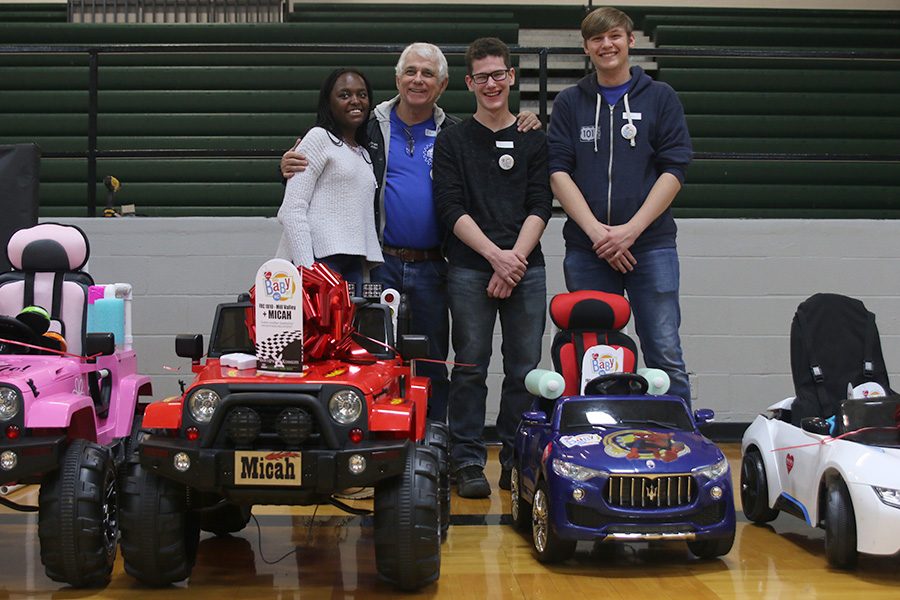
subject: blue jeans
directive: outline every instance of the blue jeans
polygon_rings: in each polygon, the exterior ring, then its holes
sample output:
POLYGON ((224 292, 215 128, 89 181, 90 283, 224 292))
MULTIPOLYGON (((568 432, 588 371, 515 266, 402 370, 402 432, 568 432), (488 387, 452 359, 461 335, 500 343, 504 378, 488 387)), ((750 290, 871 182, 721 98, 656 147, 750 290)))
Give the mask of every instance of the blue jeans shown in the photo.
POLYGON ((451 469, 455 471, 471 465, 485 466, 486 450, 483 438, 485 421, 487 390, 486 379, 492 351, 492 335, 498 312, 500 316, 504 378, 500 398, 500 409, 496 425, 501 444, 500 461, 503 468, 512 468, 515 435, 522 413, 529 409, 533 399, 524 386, 525 375, 541 360, 542 340, 546 317, 546 287, 544 267, 529 267, 509 298, 504 299, 488 298, 486 291, 492 273, 450 266, 448 283, 452 321, 452 339, 456 362, 474 366, 453 366, 450 385, 449 426, 451 441, 451 469))
POLYGON ((358 255, 336 254, 315 259, 318 262, 323 263, 333 270, 341 275, 346 282, 355 284, 357 296, 361 293, 364 274, 364 268, 365 258, 358 255))
POLYGON ((685 366, 679 334, 681 319, 679 300, 679 280, 680 276, 678 255, 676 248, 665 248, 646 251, 634 255, 637 261, 633 271, 623 274, 611 268, 606 261, 599 258, 592 251, 579 248, 567 248, 564 263, 564 274, 568 291, 595 290, 621 294, 627 292, 634 316, 635 329, 640 341, 646 367, 663 369, 671 379, 670 393, 684 398, 690 407, 690 386, 685 366))
MULTIPOLYGON (((446 362, 449 348, 449 327, 447 289, 447 263, 443 260, 432 260, 416 262, 405 262, 395 256, 384 254, 384 263, 372 271, 370 278, 372 282, 381 282, 384 286, 393 288, 402 294, 406 294, 411 313, 410 320, 410 332, 427 335, 429 339, 429 358, 446 362)), ((431 378, 432 392, 429 402, 428 417, 442 422, 446 422, 449 387, 447 368, 445 364, 418 361, 417 366, 418 374, 431 378)))

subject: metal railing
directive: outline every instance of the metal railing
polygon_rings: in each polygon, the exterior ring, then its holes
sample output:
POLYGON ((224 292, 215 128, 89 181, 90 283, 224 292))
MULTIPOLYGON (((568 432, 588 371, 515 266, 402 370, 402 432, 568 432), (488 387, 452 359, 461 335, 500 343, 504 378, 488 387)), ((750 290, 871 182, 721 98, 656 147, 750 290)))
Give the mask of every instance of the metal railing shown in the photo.
MULTIPOLYGON (((87 54, 89 58, 88 91, 88 143, 86 152, 42 152, 46 158, 87 158, 87 216, 96 216, 97 160, 101 158, 218 157, 225 158, 260 156, 282 156, 284 148, 264 150, 205 150, 193 149, 99 150, 97 140, 99 64, 101 55, 144 53, 316 53, 320 54, 353 53, 399 55, 405 45, 255 44, 154 44, 150 45, 108 45, 92 46, 70 45, 24 46, 0 45, 0 54, 87 54)), ((728 48, 632 48, 629 53, 634 56, 723 58, 900 61, 900 50, 787 50, 728 48)), ((900 162, 899 154, 855 154, 700 152, 694 152, 694 159, 776 161, 847 161, 900 162)), ((548 56, 553 55, 582 55, 582 48, 510 46, 513 55, 537 55, 539 66, 539 116, 545 127, 548 122, 548 56)), ((447 54, 465 54, 466 46, 448 45, 441 48, 447 54)))
POLYGON ((285 13, 285 0, 68 0, 68 21, 75 23, 272 23, 283 22, 285 13))

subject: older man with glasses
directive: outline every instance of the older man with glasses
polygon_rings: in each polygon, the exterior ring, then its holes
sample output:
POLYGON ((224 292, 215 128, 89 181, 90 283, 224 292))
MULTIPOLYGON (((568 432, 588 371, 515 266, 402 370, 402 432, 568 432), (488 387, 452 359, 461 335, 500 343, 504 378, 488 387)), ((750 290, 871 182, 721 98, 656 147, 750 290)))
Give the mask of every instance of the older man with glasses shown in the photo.
MULTIPOLYGON (((415 43, 403 49, 395 70, 398 95, 376 106, 368 125, 369 149, 378 186, 375 199, 376 225, 382 242, 385 262, 371 273, 370 278, 407 295, 411 311, 410 330, 430 337, 430 358, 444 362, 448 357, 449 331, 447 288, 447 265, 440 249, 447 233, 435 213, 431 178, 433 147, 438 132, 460 121, 435 104, 448 85, 448 62, 438 46, 427 43, 415 43)), ((449 383, 445 364, 422 362, 418 372, 431 378, 432 394, 429 404, 429 419, 446 421, 449 383)), ((281 159, 281 170, 285 179, 305 169, 305 157, 289 151, 281 159)), ((524 111, 519 117, 519 128, 523 130, 538 129, 541 125, 534 113, 524 111)))

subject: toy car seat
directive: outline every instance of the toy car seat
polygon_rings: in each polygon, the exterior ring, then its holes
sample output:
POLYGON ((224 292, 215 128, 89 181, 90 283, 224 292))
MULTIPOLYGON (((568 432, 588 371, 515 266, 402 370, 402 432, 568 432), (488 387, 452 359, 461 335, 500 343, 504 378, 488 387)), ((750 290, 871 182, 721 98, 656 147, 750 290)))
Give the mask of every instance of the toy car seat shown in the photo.
POLYGON ((78 227, 53 223, 45 223, 17 231, 11 238, 7 246, 7 256, 14 270, 0 275, 0 314, 14 317, 25 307, 36 305, 44 307, 50 314, 51 320, 59 325, 59 332, 65 340, 69 353, 80 354, 84 346, 86 332, 88 287, 94 284, 90 275, 80 270, 87 262, 89 255, 89 244, 84 232, 78 227))
POLYGON ((584 290, 556 295, 551 301, 549 310, 552 321, 559 329, 553 340, 551 351, 554 368, 563 376, 565 383, 564 395, 577 395, 583 393, 634 393, 629 383, 636 380, 632 374, 615 382, 616 376, 605 377, 615 385, 601 390, 589 388, 584 381, 592 376, 583 372, 585 352, 591 351, 596 374, 611 373, 635 374, 637 365, 635 341, 620 331, 628 322, 631 315, 629 302, 623 296, 599 291, 584 290), (604 349, 597 353, 596 348, 604 349))
MULTIPOLYGON (((848 384, 851 389, 867 383, 876 384, 884 394, 892 394, 874 313, 870 312, 860 300, 837 294, 816 293, 798 305, 791 327, 790 346, 792 376, 795 388, 795 399, 791 407, 790 421, 799 427, 805 417, 819 417, 826 420, 835 417, 840 412, 841 404, 848 396, 848 384)), ((839 423, 835 423, 834 432, 839 429, 839 423)))

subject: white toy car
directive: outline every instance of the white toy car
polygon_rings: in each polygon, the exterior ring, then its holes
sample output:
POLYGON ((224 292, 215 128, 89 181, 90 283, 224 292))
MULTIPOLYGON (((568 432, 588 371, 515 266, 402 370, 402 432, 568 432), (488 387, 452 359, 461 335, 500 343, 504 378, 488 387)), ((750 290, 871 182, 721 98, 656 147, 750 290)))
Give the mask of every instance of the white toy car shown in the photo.
POLYGON ((794 398, 787 399, 773 405, 755 419, 745 433, 742 440, 741 495, 744 513, 749 520, 758 523, 773 521, 781 510, 798 516, 811 526, 824 528, 826 557, 833 567, 852 568, 857 563, 857 552, 880 555, 892 555, 900 552, 900 409, 900 394, 842 401, 836 421, 834 438, 828 434, 833 425, 820 417, 805 417, 800 428, 791 424, 790 412, 794 398))

